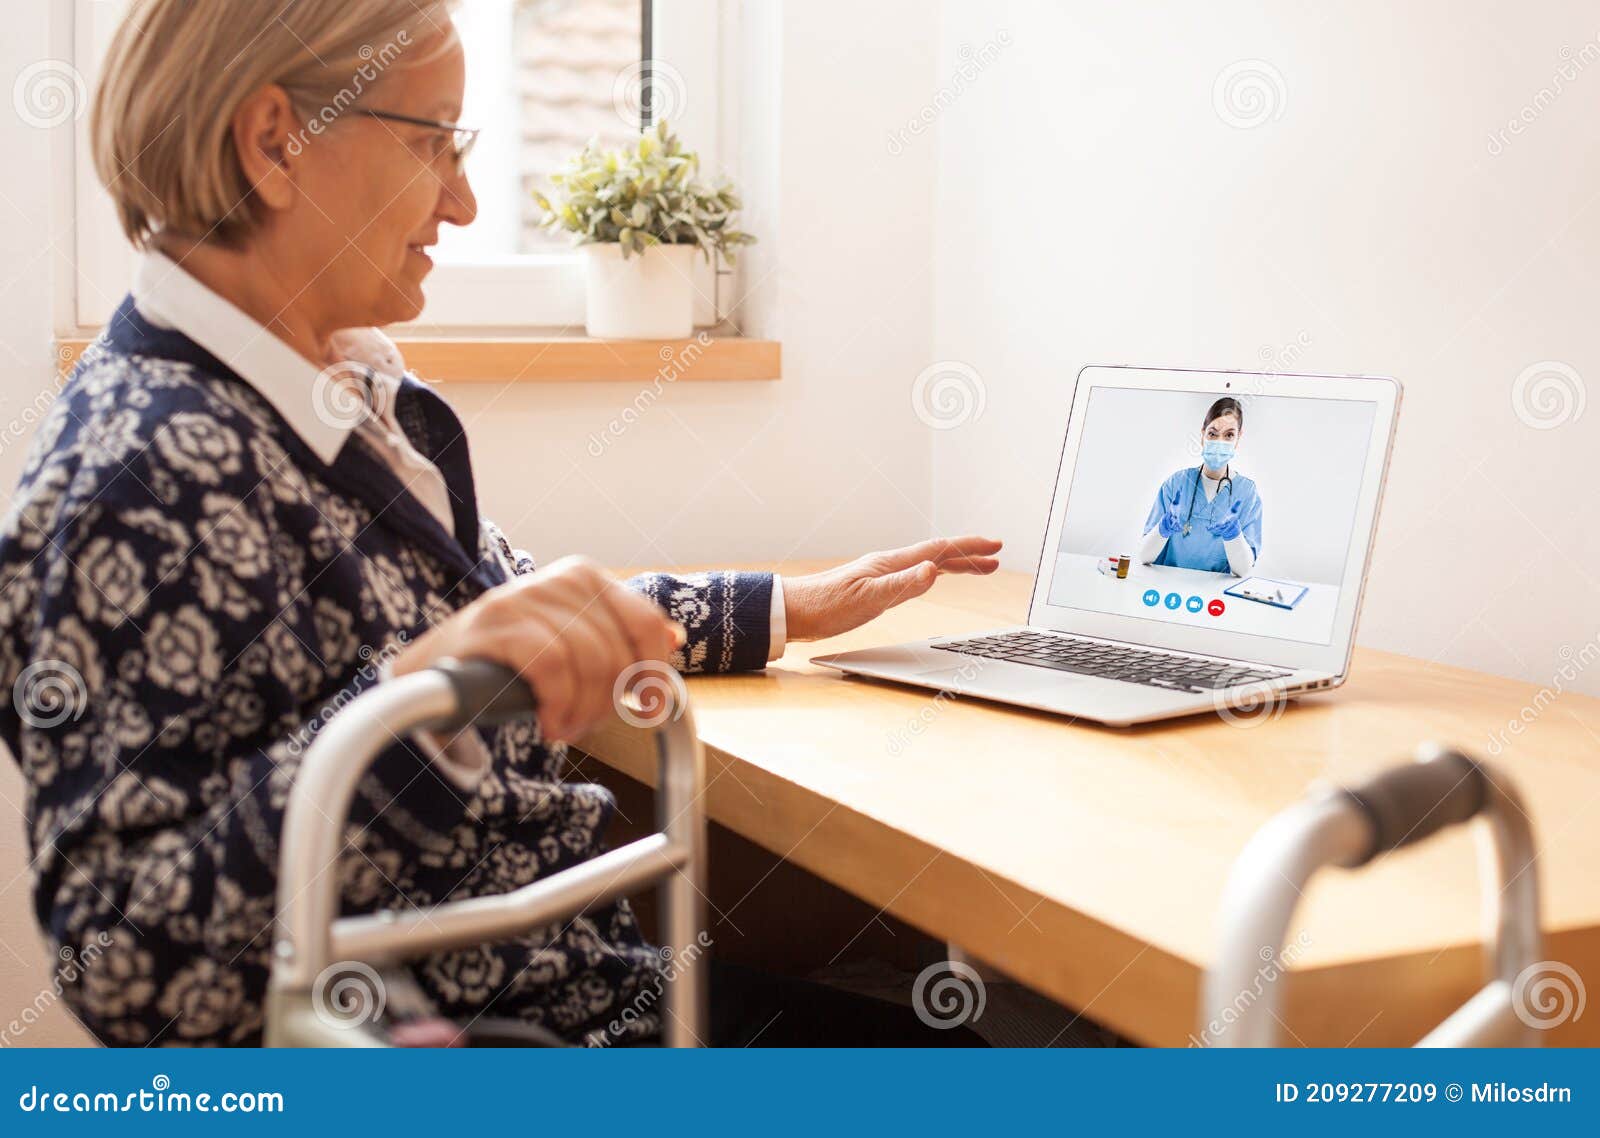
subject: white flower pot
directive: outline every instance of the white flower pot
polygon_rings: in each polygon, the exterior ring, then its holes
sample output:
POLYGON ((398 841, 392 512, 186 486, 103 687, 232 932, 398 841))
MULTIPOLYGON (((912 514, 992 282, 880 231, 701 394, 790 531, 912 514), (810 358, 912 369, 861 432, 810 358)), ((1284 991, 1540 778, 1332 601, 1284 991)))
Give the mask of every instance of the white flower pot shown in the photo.
POLYGON ((699 248, 687 245, 655 246, 624 259, 619 243, 583 245, 585 258, 587 330, 589 337, 607 339, 688 339, 694 332, 694 261, 699 248))

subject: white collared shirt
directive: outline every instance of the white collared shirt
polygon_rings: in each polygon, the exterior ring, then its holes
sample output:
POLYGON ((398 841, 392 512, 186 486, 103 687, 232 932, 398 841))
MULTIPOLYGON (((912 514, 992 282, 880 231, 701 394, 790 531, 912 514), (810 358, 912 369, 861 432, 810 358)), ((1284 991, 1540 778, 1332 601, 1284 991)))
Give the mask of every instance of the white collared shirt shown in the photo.
MULTIPOLYGON (((416 449, 397 421, 395 409, 401 378, 372 366, 366 370, 379 387, 375 413, 360 413, 369 403, 366 392, 357 390, 356 369, 341 367, 320 370, 261 324, 164 255, 152 250, 140 254, 132 296, 141 315, 157 327, 178 331, 222 361, 267 400, 321 460, 331 464, 352 435, 358 432, 448 533, 455 533, 454 516, 447 485, 439 469, 416 449)), ((769 661, 782 657, 786 646, 786 609, 781 577, 774 575, 771 595, 769 661)))
POLYGON ((448 533, 454 533, 454 515, 446 482, 438 468, 416 449, 397 422, 395 408, 401 379, 372 367, 337 365, 321 370, 263 326, 161 253, 150 251, 140 256, 133 291, 136 307, 145 318, 158 327, 178 331, 214 355, 261 394, 320 459, 331 465, 352 434, 360 434, 420 503, 426 507, 448 533), (369 374, 377 389, 371 397, 359 381, 369 374))

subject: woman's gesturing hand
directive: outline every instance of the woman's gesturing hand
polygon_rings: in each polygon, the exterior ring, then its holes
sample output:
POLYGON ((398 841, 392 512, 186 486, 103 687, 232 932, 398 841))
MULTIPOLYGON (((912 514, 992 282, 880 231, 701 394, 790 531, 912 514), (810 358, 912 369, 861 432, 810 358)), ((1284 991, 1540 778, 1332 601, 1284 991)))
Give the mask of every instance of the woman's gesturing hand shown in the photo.
POLYGON ((896 605, 926 593, 941 573, 991 574, 1000 566, 995 556, 1002 547, 1002 542, 970 536, 953 539, 937 539, 895 550, 870 553, 847 564, 820 573, 782 579, 788 637, 797 641, 824 639, 860 626, 896 605))
POLYGON ((546 741, 570 741, 603 719, 611 709, 615 685, 623 670, 640 661, 665 661, 684 641, 684 630, 654 603, 627 589, 588 559, 570 557, 494 589, 427 632, 397 657, 392 670, 395 676, 421 670, 446 657, 491 660, 517 671, 538 697, 538 718, 546 741))

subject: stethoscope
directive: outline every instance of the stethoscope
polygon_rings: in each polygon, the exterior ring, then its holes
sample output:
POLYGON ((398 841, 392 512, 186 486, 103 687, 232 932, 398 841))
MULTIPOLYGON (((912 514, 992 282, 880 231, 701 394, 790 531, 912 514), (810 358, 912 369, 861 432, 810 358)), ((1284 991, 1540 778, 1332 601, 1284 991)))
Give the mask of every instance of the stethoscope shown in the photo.
MULTIPOLYGON (((1187 515, 1182 528, 1182 535, 1186 537, 1190 536, 1192 519, 1196 501, 1203 493, 1201 467, 1197 467, 1195 474, 1195 485, 1187 515)), ((1232 501, 1231 463, 1219 482, 1218 497, 1222 492, 1222 487, 1226 484, 1230 506, 1232 501)), ((1215 499, 1208 503, 1207 518, 1214 517, 1215 499)))

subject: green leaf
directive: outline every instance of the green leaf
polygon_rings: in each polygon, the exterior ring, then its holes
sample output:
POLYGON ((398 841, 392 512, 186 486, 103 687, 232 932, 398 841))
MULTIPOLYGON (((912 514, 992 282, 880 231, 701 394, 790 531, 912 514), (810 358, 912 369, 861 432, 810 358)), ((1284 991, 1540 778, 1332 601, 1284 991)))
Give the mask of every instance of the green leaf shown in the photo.
POLYGON ((579 243, 619 242, 625 257, 658 244, 694 245, 709 257, 727 253, 733 246, 752 243, 754 238, 737 230, 732 221, 742 202, 731 184, 721 178, 709 183, 698 179, 699 156, 686 149, 664 119, 629 147, 604 151, 594 139, 548 180, 555 192, 548 196, 536 189, 530 194, 544 213, 539 225, 552 231, 565 230, 579 243))

